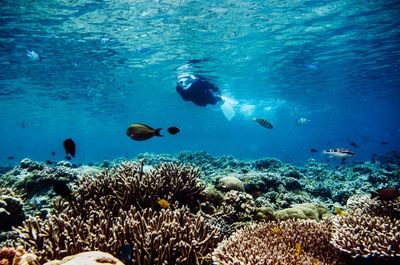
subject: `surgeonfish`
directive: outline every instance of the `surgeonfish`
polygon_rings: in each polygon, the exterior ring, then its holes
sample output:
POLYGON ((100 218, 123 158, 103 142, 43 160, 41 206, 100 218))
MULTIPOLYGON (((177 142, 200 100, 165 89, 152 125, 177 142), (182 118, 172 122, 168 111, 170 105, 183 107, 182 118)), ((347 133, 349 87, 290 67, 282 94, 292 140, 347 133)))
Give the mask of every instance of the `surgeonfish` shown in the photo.
POLYGON ((388 201, 394 200, 398 198, 400 196, 400 192, 398 189, 394 188, 385 188, 372 192, 371 193, 371 198, 377 198, 381 200, 388 201))
POLYGON ((68 201, 71 201, 76 198, 75 197, 74 192, 72 192, 65 181, 59 180, 57 180, 53 182, 53 189, 55 193, 59 195, 63 198, 68 201))
POLYGON ((161 133, 160 135, 161 128, 154 129, 144 124, 132 124, 128 127, 127 131, 127 135, 132 139, 138 141, 143 141, 151 138, 154 136, 162 137, 161 133))
POLYGON ((69 160, 72 158, 69 156, 75 157, 76 151, 76 145, 74 141, 70 138, 69 138, 65 140, 64 141, 63 143, 66 154, 66 159, 69 160))
POLYGON ((34 51, 32 50, 26 49, 26 53, 27 51, 26 55, 33 61, 41 61, 42 59, 40 55, 34 51))
POLYGON ((303 117, 299 118, 296 122, 296 124, 301 125, 303 125, 309 122, 310 120, 306 118, 303 117))
POLYGON ((170 127, 166 130, 172 135, 174 135, 180 132, 180 129, 176 127, 172 126, 173 127, 170 127))
POLYGON ((268 120, 260 118, 254 118, 253 120, 257 122, 257 123, 263 127, 268 129, 272 129, 273 127, 272 125, 268 120))
POLYGON ((343 148, 338 148, 336 149, 332 149, 324 150, 323 153, 328 155, 332 157, 343 158, 347 158, 351 157, 355 155, 355 153, 347 149, 343 148))
POLYGON ((337 215, 343 217, 347 214, 343 211, 343 210, 338 207, 334 206, 334 210, 337 215))

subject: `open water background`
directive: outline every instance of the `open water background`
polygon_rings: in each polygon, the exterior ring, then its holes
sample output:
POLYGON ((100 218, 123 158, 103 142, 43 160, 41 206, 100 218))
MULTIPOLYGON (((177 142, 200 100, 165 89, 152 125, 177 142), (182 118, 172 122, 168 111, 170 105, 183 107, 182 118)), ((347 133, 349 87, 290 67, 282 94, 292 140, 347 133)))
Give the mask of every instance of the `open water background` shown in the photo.
POLYGON ((141 152, 174 153, 184 150, 205 151, 215 155, 233 155, 239 158, 275 157, 292 163, 302 163, 311 157, 321 161, 327 159, 319 153, 311 154, 308 149, 313 148, 320 150, 345 146, 356 152, 355 161, 369 160, 372 153, 383 154, 391 150, 400 150, 400 2, 393 0, 363 1, 233 1, 178 1, 55 1, 1 1, 0 2, 0 165, 14 163, 27 156, 36 160, 58 160, 64 157, 62 141, 70 136, 77 144, 77 156, 75 161, 85 163, 124 156, 133 157, 141 152), (182 100, 175 90, 178 68, 193 59, 206 60, 190 70, 211 78, 224 94, 237 101, 237 114, 230 122, 224 117, 218 106, 199 107, 182 100), (181 133, 172 137, 164 130, 165 137, 136 143, 126 136, 126 127, 136 122, 164 128, 174 125, 181 129, 181 133), (263 128, 253 121, 254 116, 267 119, 275 126, 271 131, 263 128), (40 62, 29 60, 25 49, 35 50, 42 58, 40 62), (295 123, 299 117, 306 117, 311 121, 301 127, 295 123), (360 147, 355 149, 348 145, 355 141, 360 147), (382 146, 381 141, 389 142, 382 146))

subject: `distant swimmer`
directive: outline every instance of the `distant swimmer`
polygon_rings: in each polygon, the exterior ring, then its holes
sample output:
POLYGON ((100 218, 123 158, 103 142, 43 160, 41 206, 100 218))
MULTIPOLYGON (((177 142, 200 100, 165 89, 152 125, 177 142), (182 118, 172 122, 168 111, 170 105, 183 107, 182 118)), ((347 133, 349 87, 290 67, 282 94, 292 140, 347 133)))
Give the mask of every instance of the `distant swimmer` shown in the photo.
POLYGON ((254 118, 253 120, 257 122, 260 125, 265 128, 269 129, 273 129, 273 126, 268 120, 260 118, 254 118))
POLYGON ((347 158, 351 157, 355 155, 355 153, 347 149, 343 148, 336 148, 338 149, 334 149, 324 150, 323 153, 328 155, 332 157, 343 158, 347 158))
POLYGON ((306 118, 302 117, 296 120, 296 124, 301 125, 307 124, 310 120, 306 118))
POLYGON ((128 127, 127 131, 127 135, 132 139, 138 141, 143 141, 151 138, 154 136, 162 137, 161 133, 160 135, 161 128, 154 129, 151 127, 147 125, 143 124, 133 124, 128 127))
POLYGON ((42 59, 40 55, 34 51, 32 50, 26 49, 26 53, 27 51, 26 55, 33 61, 41 61, 42 59))
POLYGON ((63 143, 66 154, 66 158, 67 160, 71 160, 71 156, 74 157, 75 157, 76 151, 76 145, 74 141, 70 138, 69 138, 65 140, 64 141, 63 143))
POLYGON ((176 127, 172 126, 173 127, 170 127, 166 130, 172 135, 174 135, 180 132, 180 129, 176 127))
POLYGON ((190 101, 199 106, 215 105, 222 100, 219 88, 212 83, 208 78, 198 75, 188 73, 184 73, 178 76, 178 80, 176 90, 185 101, 190 101))

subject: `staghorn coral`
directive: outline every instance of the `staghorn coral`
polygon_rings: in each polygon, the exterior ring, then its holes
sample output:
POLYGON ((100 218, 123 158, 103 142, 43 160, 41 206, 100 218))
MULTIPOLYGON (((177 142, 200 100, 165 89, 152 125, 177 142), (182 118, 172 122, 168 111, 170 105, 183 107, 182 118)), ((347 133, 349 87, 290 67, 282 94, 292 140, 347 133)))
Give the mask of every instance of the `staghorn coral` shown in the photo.
POLYGON ((27 253, 25 249, 21 246, 17 248, 7 247, 3 247, 0 251, 0 265, 39 265, 39 263, 35 255, 31 253, 27 253))
POLYGON ((376 258, 397 257, 399 260, 400 254, 400 199, 393 201, 381 201, 372 199, 365 195, 357 195, 351 197, 348 201, 348 209, 345 217, 337 216, 333 223, 333 233, 331 242, 335 247, 344 252, 349 254, 353 257, 376 258))
POLYGON ((219 265, 248 265, 246 264, 259 265, 271 264, 275 265, 320 264, 345 264, 341 258, 338 251, 331 247, 329 243, 330 235, 330 222, 326 221, 319 223, 314 221, 294 220, 264 223, 259 225, 247 227, 236 232, 229 238, 221 242, 212 254, 214 264, 219 265), (295 243, 300 243, 301 249, 300 253, 296 253, 295 243))
POLYGON ((162 210, 158 212, 147 208, 141 212, 132 207, 129 211, 119 210, 117 216, 112 216, 103 211, 93 211, 87 215, 85 222, 80 216, 76 217, 72 210, 56 215, 52 215, 44 221, 37 218, 28 219, 20 229, 20 237, 18 243, 23 245, 28 249, 36 253, 42 262, 62 258, 68 255, 73 255, 81 252, 97 250, 107 252, 116 256, 124 245, 128 244, 132 245, 133 253, 133 262, 138 265, 145 264, 210 264, 211 260, 210 253, 217 243, 218 239, 218 230, 208 226, 202 217, 192 215, 187 208, 181 208, 174 210, 162 210))
POLYGON ((106 209, 115 214, 120 209, 128 209, 133 206, 139 209, 150 208, 159 208, 158 199, 164 199, 172 203, 176 202, 187 205, 191 208, 199 207, 197 200, 203 188, 200 185, 197 179, 200 173, 198 169, 189 165, 184 165, 168 163, 164 163, 154 168, 147 172, 143 172, 143 164, 130 162, 126 162, 109 170, 104 171, 95 178, 86 176, 78 183, 79 189, 77 190, 78 196, 74 206, 75 210, 83 214, 90 210, 99 209, 106 209))

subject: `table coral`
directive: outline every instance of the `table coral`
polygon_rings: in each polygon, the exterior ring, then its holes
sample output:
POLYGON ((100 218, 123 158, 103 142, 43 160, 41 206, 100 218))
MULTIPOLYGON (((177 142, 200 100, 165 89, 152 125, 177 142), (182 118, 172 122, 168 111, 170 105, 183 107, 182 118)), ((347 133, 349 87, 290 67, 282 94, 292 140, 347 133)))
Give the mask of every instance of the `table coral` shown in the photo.
POLYGON ((256 265, 274 264, 274 265, 316 264, 312 262, 317 261, 319 265, 330 264, 345 264, 338 251, 329 244, 331 223, 327 220, 318 224, 316 221, 293 220, 286 221, 271 222, 245 228, 236 232, 230 237, 220 243, 213 253, 213 260, 215 265, 245 265, 249 264, 256 265), (301 249, 296 251, 296 244, 301 249))

